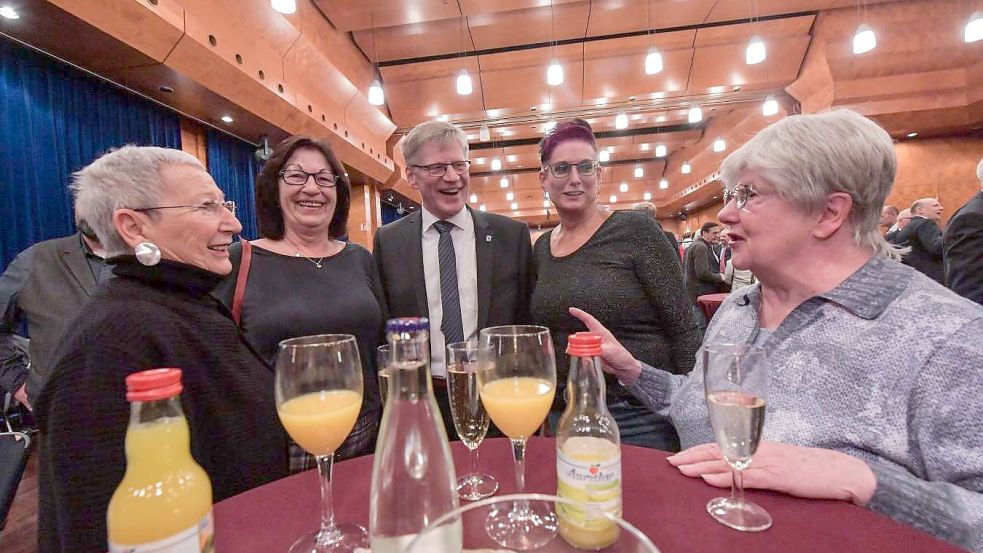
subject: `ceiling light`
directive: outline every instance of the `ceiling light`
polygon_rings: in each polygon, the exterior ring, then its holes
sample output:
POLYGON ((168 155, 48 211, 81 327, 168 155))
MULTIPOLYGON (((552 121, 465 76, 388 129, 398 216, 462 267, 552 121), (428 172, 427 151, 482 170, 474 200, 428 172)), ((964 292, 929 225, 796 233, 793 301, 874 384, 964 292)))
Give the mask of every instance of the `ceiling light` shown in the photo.
POLYGON ((459 95, 470 95, 473 91, 472 80, 466 69, 462 68, 458 74, 456 84, 456 90, 459 95))
POLYGON ((968 43, 975 42, 983 39, 983 11, 976 11, 971 16, 965 28, 964 42, 968 43))
POLYGON ((689 174, 691 171, 691 166, 689 162, 690 161, 684 161, 681 167, 681 173, 684 174, 689 174))
POLYGON ((549 132, 555 128, 557 124, 555 120, 551 120, 544 124, 544 128, 545 132, 549 132))
POLYGON ((609 198, 609 203, 615 203, 618 201, 616 195, 610 195, 609 198))
POLYGON ((642 167, 640 166, 636 166, 634 170, 634 177, 637 178, 642 178, 644 175, 644 171, 642 167))
POLYGON ((877 46, 876 37, 871 27, 867 24, 863 22, 857 29, 853 38, 853 54, 860 54, 868 52, 872 50, 877 46))
POLYGON ((640 150, 643 151, 648 151, 650 148, 650 144, 646 143, 640 145, 640 150))
POLYGON ((692 107, 688 112, 688 123, 695 123, 699 122, 703 120, 703 116, 702 109, 698 107, 692 107))
POLYGON ((658 144, 655 149, 655 153, 656 157, 666 157, 667 153, 667 147, 663 144, 658 144))
POLYGON ((499 182, 501 188, 508 188, 509 184, 509 179, 506 177, 502 177, 499 182))
POLYGON ((478 199, 477 195, 475 194, 471 194, 469 199, 471 203, 477 203, 478 199))
POLYGON ((486 206, 485 204, 481 204, 479 207, 479 210, 483 212, 486 211, 486 206))
POLYGON ((663 59, 661 54, 656 47, 651 47, 648 52, 645 59, 645 70, 646 74, 651 75, 659 73, 663 70, 663 59))
POLYGON ((374 80, 368 91, 368 100, 371 105, 380 106, 385 103, 383 90, 379 81, 374 80))
POLYGON ((620 192, 624 193, 628 192, 629 188, 629 186, 626 182, 622 182, 619 188, 620 192))
POLYGON ((235 120, 229 115, 223 115, 221 118, 222 121, 226 123, 231 123, 235 120))
POLYGON ((910 132, 906 134, 907 138, 913 138, 918 136, 918 133, 916 132, 910 132))
POLYGON ((773 96, 768 96, 762 106, 762 112, 764 116, 772 116, 778 113, 779 109, 779 105, 773 96))
POLYGON ((628 128, 628 116, 624 113, 619 113, 615 119, 615 127, 620 130, 628 128))
POLYGON ((723 139, 717 138, 713 143, 713 152, 723 152, 726 148, 726 143, 723 139))
MULTIPOLYGON (((19 19, 19 14, 15 11, 13 7, 8 6, 0 7, 0 16, 9 19, 19 19)), ((968 31, 969 27, 967 27, 967 37, 968 35, 968 31)))
POLYGON ((511 192, 507 192, 506 197, 506 201, 513 201, 514 199, 514 193, 510 191, 511 192))
POLYGON ((646 201, 650 201, 652 198, 652 196, 650 192, 646 191, 643 195, 643 200, 646 201))
POLYGON ((564 82, 564 75, 563 68, 555 58, 550 64, 547 71, 547 83, 551 86, 558 86, 564 82))
POLYGON ((602 162, 608 162, 610 159, 610 153, 606 150, 601 150, 599 153, 599 161, 602 162))
POLYGON ((497 171, 501 170, 502 164, 500 159, 498 158, 493 158, 490 166, 492 171, 497 171))
POLYGON ((510 204, 510 206, 513 211, 517 210, 518 208, 518 204, 514 202, 510 204))
POLYGON ((543 207, 548 208, 550 207, 550 202, 548 199, 544 199, 543 203, 543 207))
POLYGON ((752 65, 757 64, 766 60, 766 49, 764 43, 759 35, 753 35, 746 49, 746 65, 752 65))
POLYGON ((479 139, 482 141, 490 141, 490 128, 486 125, 481 125, 479 132, 479 139))
POLYGON ((667 189, 669 185, 668 180, 664 178, 660 180, 659 184, 659 188, 663 190, 667 189))
POLYGON ((296 0, 271 0, 271 5, 274 10, 280 13, 285 14, 291 14, 295 13, 297 8, 296 4, 296 0))
POLYGON ((438 115, 435 119, 438 121, 443 122, 447 122, 448 120, 448 116, 444 114, 440 114, 442 115, 438 115))

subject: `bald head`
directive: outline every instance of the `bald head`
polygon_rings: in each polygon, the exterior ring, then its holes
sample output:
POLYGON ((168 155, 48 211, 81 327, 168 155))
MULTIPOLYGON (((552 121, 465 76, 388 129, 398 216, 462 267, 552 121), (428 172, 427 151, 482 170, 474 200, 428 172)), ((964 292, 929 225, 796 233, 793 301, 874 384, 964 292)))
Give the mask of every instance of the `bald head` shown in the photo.
POLYGON ((935 198, 928 197, 917 200, 913 203, 910 209, 912 216, 917 216, 936 221, 940 219, 943 208, 942 204, 935 198))
POLYGON ((912 218, 911 209, 905 209, 900 211, 897 218, 897 226, 899 230, 904 228, 912 218))

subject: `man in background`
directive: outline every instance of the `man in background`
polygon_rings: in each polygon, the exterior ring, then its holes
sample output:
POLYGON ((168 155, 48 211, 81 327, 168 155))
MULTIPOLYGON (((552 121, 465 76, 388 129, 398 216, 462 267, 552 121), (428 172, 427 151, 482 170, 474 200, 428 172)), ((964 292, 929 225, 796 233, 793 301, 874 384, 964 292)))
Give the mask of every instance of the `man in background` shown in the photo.
POLYGON ((898 219, 899 211, 897 208, 891 205, 885 205, 882 209, 879 222, 880 226, 882 229, 882 233, 886 234, 894 230, 898 219))
POLYGON ((17 255, 0 278, 0 367, 4 368, 0 386, 12 393, 18 401, 29 407, 38 396, 49 374, 49 363, 67 322, 71 321, 101 282, 112 275, 104 260, 105 251, 88 224, 81 219, 77 224, 79 232, 69 236, 36 243, 17 255), (27 361, 14 345, 17 339, 16 332, 25 325, 30 338, 27 361))
POLYGON ((977 166, 976 175, 982 189, 956 212, 949 222, 944 235, 944 265, 945 283, 952 291, 983 305, 983 158, 977 166))
POLYGON ((910 247, 910 252, 904 256, 903 262, 942 284, 944 283, 943 256, 943 237, 939 223, 943 209, 942 205, 937 199, 928 197, 916 200, 910 208, 912 216, 911 221, 902 229, 898 232, 895 243, 910 247))
POLYGON ((636 211, 640 211, 648 214, 656 223, 659 228, 666 236, 674 250, 679 251, 678 243, 674 234, 663 229, 657 218, 657 208, 652 202, 641 202, 635 204, 632 209, 636 211))
POLYGON ((685 252, 683 263, 684 280, 693 306, 694 315, 705 329, 707 322, 698 304, 697 298, 702 295, 720 293, 725 289, 726 283, 723 276, 719 271, 719 261, 712 251, 712 245, 718 241, 722 228, 720 224, 712 220, 703 224, 699 234, 685 252))
POLYGON ((892 244, 900 245, 898 241, 898 236, 901 230, 910 222, 912 217, 910 209, 908 208, 900 211, 893 226, 889 230, 885 236, 885 239, 892 244))

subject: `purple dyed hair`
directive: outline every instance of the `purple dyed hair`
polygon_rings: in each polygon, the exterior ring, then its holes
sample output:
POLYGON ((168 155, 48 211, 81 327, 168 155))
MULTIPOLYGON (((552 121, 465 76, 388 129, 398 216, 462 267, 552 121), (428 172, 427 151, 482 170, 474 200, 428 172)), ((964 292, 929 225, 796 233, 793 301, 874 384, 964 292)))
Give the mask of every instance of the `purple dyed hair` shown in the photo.
POLYGON ((562 122, 558 124, 548 133, 542 139, 539 144, 539 149, 541 164, 545 166, 555 148, 561 143, 570 140, 580 140, 589 143, 596 152, 597 148, 594 134, 589 124, 580 118, 562 122))

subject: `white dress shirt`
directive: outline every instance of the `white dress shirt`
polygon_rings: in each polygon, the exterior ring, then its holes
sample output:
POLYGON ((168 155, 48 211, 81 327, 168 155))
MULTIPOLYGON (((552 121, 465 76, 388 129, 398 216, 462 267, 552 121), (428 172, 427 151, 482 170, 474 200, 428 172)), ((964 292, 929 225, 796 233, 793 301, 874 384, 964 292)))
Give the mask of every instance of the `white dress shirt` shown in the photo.
MULTIPOLYGON (((476 338, 478 313, 477 290, 477 272, 474 221, 469 211, 465 207, 456 215, 446 220, 454 224, 450 234, 454 245, 463 331, 466 341, 476 338)), ((442 316, 440 277, 438 251, 439 233, 433 225, 439 219, 422 207, 422 253, 430 323, 431 373, 435 376, 445 376, 445 340, 441 330, 442 316)))

